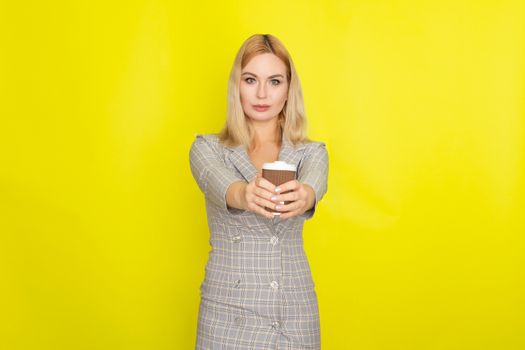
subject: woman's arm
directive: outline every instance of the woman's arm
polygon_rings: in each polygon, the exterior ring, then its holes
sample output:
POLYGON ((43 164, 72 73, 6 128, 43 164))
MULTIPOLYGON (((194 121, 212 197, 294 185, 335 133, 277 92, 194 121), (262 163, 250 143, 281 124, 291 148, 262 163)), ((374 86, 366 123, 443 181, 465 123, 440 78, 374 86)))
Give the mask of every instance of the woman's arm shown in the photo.
POLYGON ((240 214, 247 210, 257 213, 270 219, 274 215, 264 209, 265 206, 271 207, 276 204, 271 202, 269 198, 275 193, 272 192, 274 187, 269 181, 258 176, 248 183, 242 178, 236 175, 234 171, 226 167, 220 159, 220 156, 215 143, 208 140, 201 135, 197 135, 190 149, 190 165, 193 176, 202 192, 208 200, 230 214, 240 214))
POLYGON ((282 211, 281 218, 286 219, 298 215, 306 220, 312 217, 315 211, 317 203, 321 200, 327 190, 328 164, 328 157, 325 145, 324 143, 315 143, 301 161, 298 170, 298 178, 278 186, 280 194, 273 199, 275 202, 284 201, 290 202, 289 204, 281 205, 275 209, 282 211))
POLYGON ((228 207, 230 207, 244 210, 245 206, 244 199, 245 195, 244 195, 246 188, 246 181, 238 181, 231 184, 228 189, 226 193, 226 200, 228 207))
POLYGON ((315 145, 313 150, 302 161, 298 170, 298 181, 306 185, 309 185, 313 191, 314 195, 312 199, 313 204, 308 210, 301 215, 305 220, 311 218, 314 214, 318 203, 323 197, 327 191, 328 169, 329 168, 328 155, 326 148, 326 144, 324 142, 320 142, 315 145))
POLYGON ((221 160, 216 144, 207 139, 202 135, 197 135, 190 148, 189 156, 191 172, 199 187, 209 201, 222 209, 231 213, 228 209, 228 203, 226 198, 227 190, 232 184, 236 183, 233 189, 234 197, 232 202, 233 206, 239 208, 239 200, 238 202, 240 187, 241 183, 245 183, 244 179, 237 176, 232 169, 227 168, 221 160))

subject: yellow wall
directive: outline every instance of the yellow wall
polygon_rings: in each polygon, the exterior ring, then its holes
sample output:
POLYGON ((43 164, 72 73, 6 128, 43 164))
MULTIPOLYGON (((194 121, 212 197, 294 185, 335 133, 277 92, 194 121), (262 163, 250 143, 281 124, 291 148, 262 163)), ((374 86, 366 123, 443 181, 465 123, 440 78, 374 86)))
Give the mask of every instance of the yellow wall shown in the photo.
POLYGON ((525 349, 525 218, 525 4, 521 1, 337 1, 191 2, 143 1, 39 1, 26 2, 2 1, 0 15, 0 349, 98 349, 190 349, 194 347, 200 287, 209 248, 204 199, 189 171, 188 152, 195 133, 217 132, 225 118, 227 77, 237 49, 249 35, 268 32, 280 38, 290 50, 303 85, 311 138, 326 141, 330 159, 329 189, 313 220, 305 223, 305 242, 319 298, 323 349, 393 350, 450 349, 485 349, 506 350, 525 349))

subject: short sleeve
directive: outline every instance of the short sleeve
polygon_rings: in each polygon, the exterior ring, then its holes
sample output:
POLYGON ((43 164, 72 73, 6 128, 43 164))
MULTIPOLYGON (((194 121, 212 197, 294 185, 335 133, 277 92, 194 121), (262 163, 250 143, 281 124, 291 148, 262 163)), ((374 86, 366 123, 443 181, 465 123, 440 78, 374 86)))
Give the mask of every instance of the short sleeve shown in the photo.
POLYGON ((328 167, 328 155, 325 143, 321 142, 318 142, 313 145, 311 149, 300 162, 298 170, 298 181, 304 184, 310 185, 313 189, 315 193, 315 201, 313 207, 300 216, 306 220, 309 219, 314 215, 317 205, 327 191, 328 167))
POLYGON ((223 210, 231 214, 230 209, 235 213, 241 211, 240 209, 227 207, 226 193, 230 185, 235 182, 245 180, 235 175, 232 169, 227 168, 221 159, 217 148, 217 144, 207 139, 202 135, 198 134, 193 142, 190 148, 189 154, 190 166, 192 174, 200 189, 204 194, 206 199, 223 210))

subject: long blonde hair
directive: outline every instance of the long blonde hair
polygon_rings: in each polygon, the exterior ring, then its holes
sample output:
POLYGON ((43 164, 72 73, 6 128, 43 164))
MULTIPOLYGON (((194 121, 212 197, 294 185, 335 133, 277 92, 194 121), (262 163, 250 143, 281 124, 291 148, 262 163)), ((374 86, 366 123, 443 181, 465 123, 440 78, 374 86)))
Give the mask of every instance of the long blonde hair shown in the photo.
POLYGON ((301 85, 292 60, 288 52, 282 42, 274 36, 269 34, 255 34, 248 38, 239 49, 229 76, 228 87, 227 119, 223 128, 218 134, 219 139, 225 146, 233 146, 244 145, 248 147, 252 144, 254 133, 252 126, 247 121, 241 104, 239 88, 242 69, 254 56, 265 53, 272 53, 282 60, 285 65, 288 84, 288 97, 278 117, 278 126, 281 137, 287 137, 293 144, 313 142, 307 136, 307 122, 305 114, 303 97, 301 85))

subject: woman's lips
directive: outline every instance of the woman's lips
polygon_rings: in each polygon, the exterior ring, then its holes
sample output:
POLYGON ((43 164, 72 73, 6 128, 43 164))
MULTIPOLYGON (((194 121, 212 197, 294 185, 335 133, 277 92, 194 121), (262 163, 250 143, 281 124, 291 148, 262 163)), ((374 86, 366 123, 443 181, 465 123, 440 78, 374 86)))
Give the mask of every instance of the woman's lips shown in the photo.
POLYGON ((253 105, 253 108, 258 111, 264 111, 270 108, 270 106, 266 105, 253 105))

